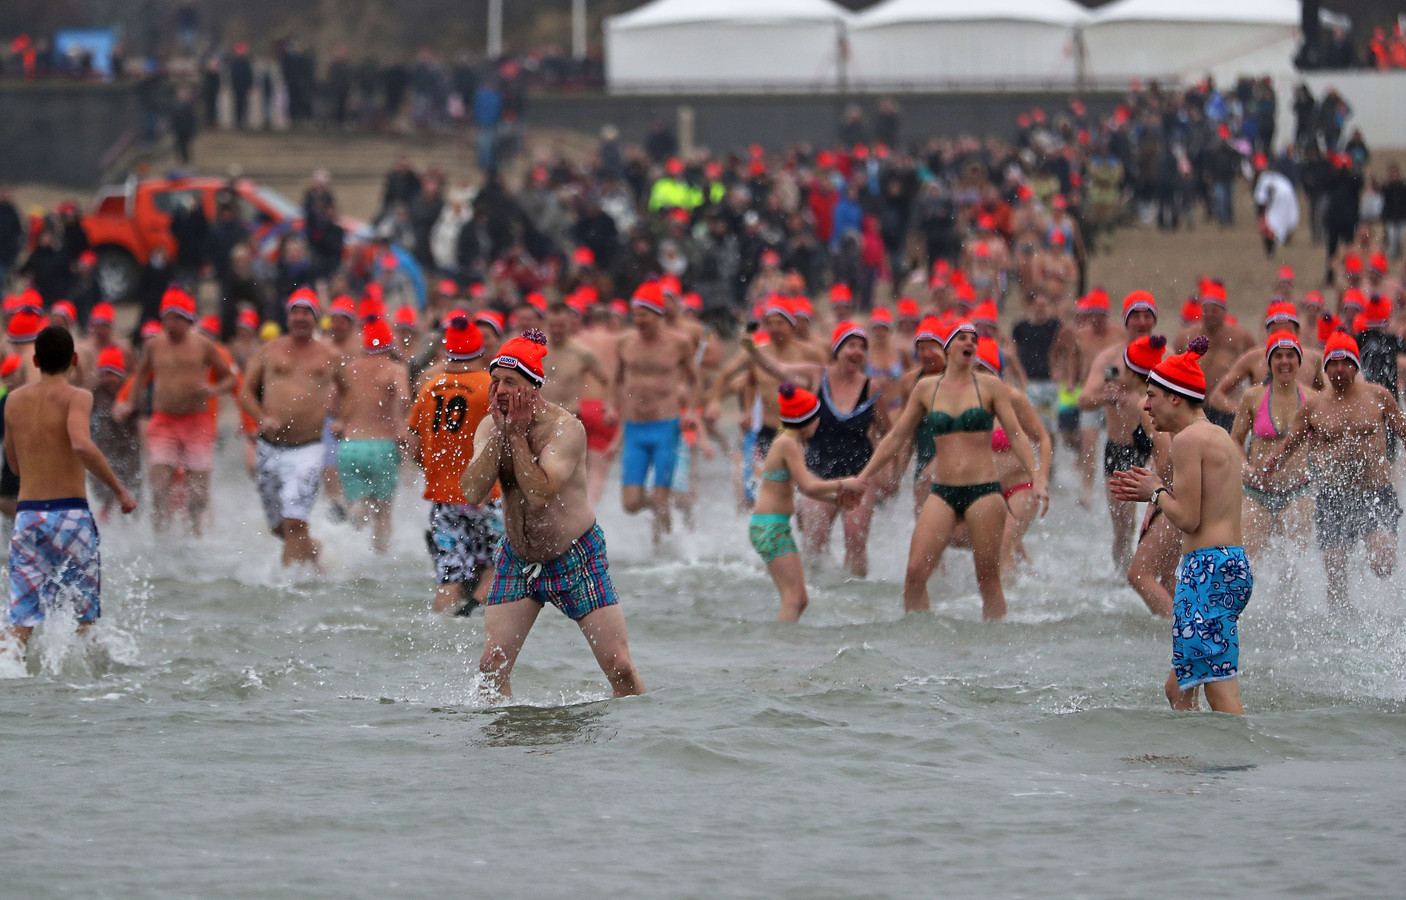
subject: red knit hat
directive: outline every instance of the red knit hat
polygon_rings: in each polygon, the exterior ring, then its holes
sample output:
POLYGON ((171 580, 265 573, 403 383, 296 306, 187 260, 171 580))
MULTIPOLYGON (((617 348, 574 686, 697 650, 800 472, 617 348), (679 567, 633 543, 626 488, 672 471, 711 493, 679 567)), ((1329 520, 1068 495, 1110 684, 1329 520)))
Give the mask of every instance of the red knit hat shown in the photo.
POLYGON ((541 292, 533 291, 526 294, 523 300, 525 304, 532 307, 544 315, 548 312, 548 303, 545 296, 541 292))
POLYGON ((893 326, 893 316, 891 311, 883 307, 877 307, 871 310, 869 317, 869 323, 871 327, 883 327, 892 330, 893 326))
POLYGON ((161 334, 162 330, 161 323, 155 320, 151 320, 146 322, 141 326, 140 333, 141 338, 145 340, 161 334))
POLYGON ((975 306, 968 316, 974 324, 983 324, 996 325, 999 319, 999 313, 996 303, 992 300, 985 300, 975 306))
POLYGON ((111 303, 105 302, 101 302, 94 305, 91 310, 89 316, 89 323, 105 323, 112 324, 115 320, 115 308, 111 303))
POLYGON ((779 294, 772 294, 765 303, 762 316, 779 315, 786 319, 792 325, 796 324, 796 314, 790 299, 779 294))
POLYGON ((1382 252, 1378 251, 1371 256, 1368 263, 1370 269, 1379 274, 1386 274, 1389 267, 1386 255, 1382 252))
POLYGON ((1291 266, 1286 264, 1279 267, 1276 279, 1280 282, 1294 283, 1295 279, 1295 271, 1291 266))
POLYGON ((305 287, 296 290, 291 293, 286 303, 286 311, 291 312, 294 308, 302 307, 310 310, 316 315, 321 315, 320 302, 316 294, 312 289, 305 287))
POLYGON ((160 302, 159 315, 164 318, 169 313, 176 314, 194 323, 198 319, 195 300, 187 293, 179 287, 171 287, 165 291, 160 302))
POLYGON ((837 324, 832 333, 832 355, 837 356, 840 348, 845 341, 853 337, 859 338, 867 342, 867 334, 863 328, 855 322, 848 320, 843 320, 837 324))
POLYGON ((1347 273, 1353 275, 1361 273, 1363 268, 1362 260, 1360 256, 1354 253, 1348 253, 1344 259, 1344 268, 1347 273))
POLYGON ((993 374, 999 376, 1003 367, 1003 362, 999 343, 995 338, 984 336, 978 338, 976 362, 984 366, 993 374))
POLYGON ((632 296, 630 302, 631 307, 640 307, 661 316, 666 314, 666 306, 663 294, 663 290, 659 282, 651 279, 641 283, 632 296))
POLYGON ((258 313, 254 310, 250 308, 240 309, 237 318, 237 327, 244 328, 250 331, 258 331, 260 324, 260 319, 258 313))
POLYGON ((498 355, 490 363, 490 370, 498 367, 516 369, 537 387, 541 387, 545 380, 543 359, 547 352, 547 338, 541 331, 533 329, 523 332, 521 336, 510 339, 503 344, 498 355))
POLYGON ((1225 308, 1227 304, 1227 295, 1223 284, 1218 281, 1210 281, 1206 285, 1200 296, 1202 305, 1215 305, 1225 308))
POLYGON ((905 297, 898 300, 896 306, 898 320, 902 321, 906 320, 915 322, 919 320, 921 316, 919 305, 915 299, 905 297))
POLYGON ((384 318, 387 314, 385 303, 379 295, 374 296, 366 295, 360 302, 357 308, 358 315, 363 320, 373 317, 380 317, 384 318))
POLYGON ((11 314, 7 323, 7 336, 11 344, 33 342, 47 324, 45 317, 26 308, 17 311, 11 314))
POLYGON ((493 329, 496 334, 500 336, 505 332, 505 322, 502 314, 494 310, 482 310, 473 316, 474 322, 479 325, 485 325, 493 329))
POLYGON ((43 314, 43 299, 41 294, 36 288, 30 287, 22 291, 15 299, 15 309, 27 309, 36 313, 43 314))
POLYGON ((402 306, 397 309, 393 315, 392 321, 395 327, 399 328, 414 329, 418 329, 419 323, 419 317, 415 308, 411 306, 402 306))
POLYGON ((852 304, 853 300, 853 293, 849 285, 842 283, 836 283, 830 288, 829 295, 829 299, 832 305, 845 304, 852 304))
POLYGON ((97 360, 97 368, 99 372, 109 372, 121 376, 126 374, 126 364, 125 355, 121 348, 114 346, 110 346, 103 349, 99 354, 97 360))
POLYGON ((1343 292, 1341 303, 1341 307, 1345 310, 1350 307, 1354 307, 1360 310, 1365 309, 1366 303, 1366 298, 1364 294, 1356 288, 1350 288, 1343 292))
POLYGON ((1339 359, 1349 359, 1360 370, 1361 366, 1359 346, 1354 338, 1345 331, 1338 330, 1333 332, 1327 339, 1324 349, 1324 363, 1339 359))
POLYGON ((1162 362, 1166 351, 1166 338, 1160 335, 1147 335, 1138 338, 1125 348, 1123 359, 1126 367, 1139 375, 1148 376, 1157 365, 1162 362))
POLYGON ((1269 335, 1266 346, 1265 357, 1267 365, 1274 351, 1278 349, 1293 349, 1298 355, 1301 362, 1303 355, 1302 347, 1296 336, 1287 331, 1277 331, 1269 335))
POLYGON ((1313 306, 1321 309, 1323 305, 1323 301, 1322 294, 1316 290, 1309 290, 1303 297, 1301 303, 1306 306, 1313 306))
POLYGON ((956 319, 949 323, 941 323, 938 332, 939 341, 945 351, 956 335, 962 332, 977 334, 976 328, 966 319, 956 319))
POLYGON ((1146 290, 1136 290, 1129 293, 1125 298, 1123 305, 1123 318, 1125 326, 1133 311, 1146 310, 1152 312, 1155 320, 1157 313, 1156 302, 1154 296, 1146 290))
POLYGON ((1392 313, 1392 306, 1391 301, 1384 297, 1378 295, 1371 298, 1364 307, 1363 314, 1366 328, 1382 328, 1389 324, 1392 313))
POLYGON ((463 309, 450 310, 445 319, 444 348, 448 360, 460 362, 468 361, 481 357, 483 350, 482 332, 463 309))
POLYGON ((1181 313, 1181 319, 1184 324, 1188 325, 1200 320, 1202 316, 1201 307, 1200 303, 1194 298, 1188 298, 1183 305, 1181 313))
POLYGON ((218 340, 221 328, 221 324, 219 316, 211 314, 201 318, 199 322, 199 328, 204 334, 214 340, 218 340))
POLYGON ((937 316, 929 314, 920 321, 914 339, 915 345, 921 341, 932 341, 940 344, 939 332, 941 328, 941 323, 937 316))
POLYGON ((1266 329, 1278 323, 1292 323, 1296 325, 1300 322, 1293 304, 1285 302, 1270 303, 1267 309, 1265 323, 1266 329))
POLYGON ((1154 367, 1147 377, 1149 381, 1173 393, 1198 403, 1204 402, 1206 391, 1206 379, 1199 360, 1209 348, 1209 340, 1202 335, 1191 340, 1185 352, 1170 356, 1154 367))
POLYGON ((362 341, 364 350, 369 354, 376 354, 388 352, 393 349, 395 341, 392 330, 383 317, 376 316, 365 320, 362 329, 362 341))
POLYGON ((63 315, 71 325, 77 321, 77 313, 75 305, 69 301, 65 300, 60 300, 53 303, 50 308, 51 317, 55 315, 63 315))
POLYGON ((1318 342, 1320 346, 1324 345, 1333 332, 1338 330, 1341 324, 1340 318, 1334 314, 1325 312, 1319 318, 1317 324, 1317 334, 1318 342))
POLYGON ((340 315, 345 317, 354 321, 359 318, 359 311, 356 303, 351 297, 344 295, 333 298, 330 308, 330 316, 335 317, 340 315))
POLYGON ((1100 311, 1107 315, 1111 305, 1111 300, 1106 290, 1102 287, 1095 286, 1085 297, 1088 302, 1092 311, 1100 311))
POLYGON ((778 399, 780 410, 780 418, 783 424, 798 427, 806 425, 820 412, 820 402, 816 395, 788 382, 780 385, 778 393, 778 399))
POLYGON ((0 362, 0 377, 8 377, 14 374, 20 367, 23 361, 19 353, 12 353, 5 356, 0 362))

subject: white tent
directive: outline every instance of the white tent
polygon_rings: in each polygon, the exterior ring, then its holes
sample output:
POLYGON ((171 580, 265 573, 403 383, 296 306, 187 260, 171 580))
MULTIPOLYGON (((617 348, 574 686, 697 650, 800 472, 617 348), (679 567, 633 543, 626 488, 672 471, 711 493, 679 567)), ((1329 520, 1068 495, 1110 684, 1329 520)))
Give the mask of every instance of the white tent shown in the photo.
POLYGON ((684 90, 729 91, 756 89, 834 88, 842 83, 844 67, 840 50, 851 14, 830 0, 658 0, 634 11, 605 20, 606 82, 611 90, 653 91, 684 90))
POLYGON ((851 29, 852 77, 857 85, 877 87, 1012 87, 1074 84, 1078 71, 1074 37, 1076 28, 1090 17, 1085 8, 1069 0, 887 0, 858 15, 851 29))
POLYGON ((1299 38, 1300 0, 1121 0, 1095 11, 1084 33, 1087 75, 1094 83, 1105 84, 1152 78, 1192 80, 1209 73, 1224 81, 1242 74, 1275 73, 1287 70, 1299 38))

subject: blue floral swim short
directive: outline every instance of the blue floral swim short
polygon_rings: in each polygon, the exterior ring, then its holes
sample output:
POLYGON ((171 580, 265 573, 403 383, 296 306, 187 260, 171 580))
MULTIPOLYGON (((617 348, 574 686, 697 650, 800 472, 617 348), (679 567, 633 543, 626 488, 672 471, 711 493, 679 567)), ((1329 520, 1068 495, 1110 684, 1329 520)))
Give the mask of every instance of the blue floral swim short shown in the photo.
POLYGON ((1250 598, 1254 582, 1248 560, 1241 546, 1200 548, 1184 554, 1178 566, 1174 607, 1173 670, 1179 687, 1184 690, 1204 683, 1237 678, 1239 648, 1237 620, 1250 598))

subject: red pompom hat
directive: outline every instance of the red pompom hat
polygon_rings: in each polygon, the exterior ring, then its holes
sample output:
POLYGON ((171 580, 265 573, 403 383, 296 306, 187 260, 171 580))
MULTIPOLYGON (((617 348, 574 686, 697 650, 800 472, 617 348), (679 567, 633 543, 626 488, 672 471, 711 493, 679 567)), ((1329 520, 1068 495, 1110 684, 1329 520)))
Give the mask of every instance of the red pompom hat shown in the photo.
POLYGON ((1296 325, 1300 322, 1294 305, 1286 302, 1276 302, 1269 305, 1266 313, 1265 324, 1266 328, 1281 323, 1292 323, 1296 325))
POLYGON ((1123 305, 1123 320, 1125 325, 1133 312, 1140 310, 1146 310, 1152 312, 1155 320, 1157 313, 1155 297, 1147 290, 1136 290, 1129 293, 1125 298, 1123 305))
POLYGON ((1132 371, 1145 377, 1149 375, 1155 367, 1163 361, 1166 349, 1166 338, 1160 335, 1149 335, 1140 337, 1125 348, 1123 357, 1125 366, 1132 371))
POLYGON ((778 397, 780 412, 780 418, 783 424, 795 427, 802 427, 807 424, 820 412, 820 402, 816 395, 788 382, 779 386, 778 397))
POLYGON ((1330 336, 1339 329, 1341 322, 1339 317, 1331 313, 1325 312, 1319 317, 1317 325, 1317 335, 1319 346, 1325 345, 1330 336))
POLYGON ((1389 324, 1392 313, 1392 305, 1390 300, 1381 296, 1373 296, 1366 304, 1363 310, 1365 328, 1383 328, 1389 324))
POLYGON ((840 348, 845 341, 853 337, 857 337, 867 342, 867 333, 860 325, 852 321, 845 320, 838 323, 833 331, 831 344, 832 348, 832 355, 837 356, 840 348))
POLYGON ((1359 346, 1354 338, 1346 332, 1339 330, 1332 333, 1327 339, 1324 349, 1324 362, 1341 359, 1349 359, 1360 370, 1361 366, 1359 346))
POLYGON ((1003 367, 1003 363, 999 343, 995 338, 983 336, 978 339, 976 362, 984 366, 993 374, 999 377, 1003 367))
POLYGON ((538 329, 531 329, 504 343, 500 349, 499 354, 490 363, 490 370, 498 367, 516 369, 537 387, 541 387, 545 380, 543 360, 547 352, 547 337, 538 329))
POLYGON ((444 345, 446 356, 450 361, 465 362, 481 357, 483 350, 483 340, 481 331, 470 319, 466 311, 460 309, 450 310, 445 319, 444 345))
POLYGON ((362 341, 364 350, 369 354, 376 354, 390 352, 393 348, 395 343, 394 334, 384 318, 378 316, 369 318, 364 322, 362 330, 362 341))
POLYGON ((1206 391, 1206 379, 1199 360, 1209 348, 1209 340, 1201 335, 1191 341, 1186 352, 1170 356, 1155 366, 1148 375, 1149 381, 1173 393, 1198 403, 1204 402, 1206 391))
POLYGON ((1295 351, 1301 362, 1303 357, 1302 347, 1296 336, 1287 331, 1277 331, 1268 336, 1265 355, 1267 365, 1274 351, 1278 349, 1291 349, 1295 351))
POLYGON ((1202 316, 1201 306, 1199 301, 1194 298, 1188 298, 1183 305, 1181 313, 1181 319, 1183 323, 1188 325, 1200 320, 1202 316))

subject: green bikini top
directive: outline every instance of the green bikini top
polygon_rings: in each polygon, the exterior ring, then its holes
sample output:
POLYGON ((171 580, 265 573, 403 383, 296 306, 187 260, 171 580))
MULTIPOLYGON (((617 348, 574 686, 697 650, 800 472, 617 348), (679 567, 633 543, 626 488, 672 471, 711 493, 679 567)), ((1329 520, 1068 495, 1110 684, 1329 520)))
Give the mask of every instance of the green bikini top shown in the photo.
POLYGON ((788 468, 784 467, 763 472, 762 475, 763 480, 775 482, 783 482, 790 481, 792 476, 788 468))
MULTIPOLYGON (((956 416, 937 410, 929 410, 922 423, 928 426, 925 430, 934 437, 956 432, 988 432, 993 429, 995 420, 993 415, 981 405, 981 395, 973 374, 973 385, 977 392, 978 404, 963 411, 956 416)), ((935 402, 936 393, 946 373, 938 378, 933 390, 933 401, 935 402)))

